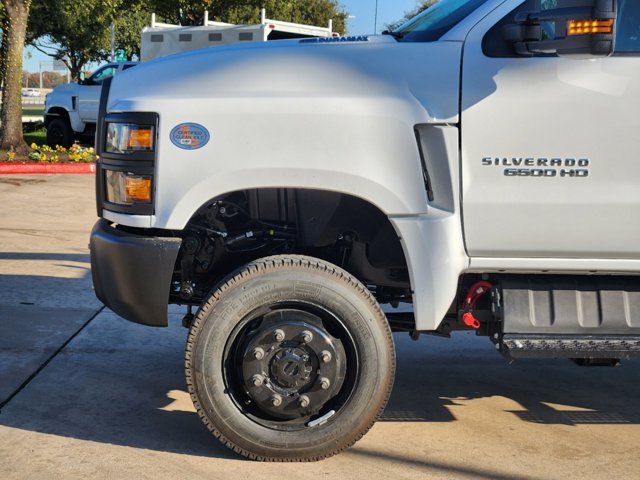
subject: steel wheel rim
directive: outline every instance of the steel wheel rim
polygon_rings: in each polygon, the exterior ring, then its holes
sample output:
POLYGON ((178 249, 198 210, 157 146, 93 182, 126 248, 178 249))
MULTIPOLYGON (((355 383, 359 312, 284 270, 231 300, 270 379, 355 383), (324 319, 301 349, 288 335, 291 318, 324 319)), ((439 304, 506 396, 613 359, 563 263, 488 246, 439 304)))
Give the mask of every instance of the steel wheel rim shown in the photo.
MULTIPOLYGON (((313 303, 296 300, 274 303, 254 309, 239 322, 230 335, 225 347, 221 366, 226 390, 237 409, 255 423, 274 430, 287 431, 300 431, 316 425, 333 422, 349 402, 359 383, 360 356, 354 339, 343 321, 325 307, 313 303), (289 385, 275 374, 273 368, 269 368, 268 378, 263 380, 262 388, 269 392, 269 400, 274 395, 280 395, 282 403, 266 408, 255 393, 250 390, 255 379, 247 374, 247 353, 253 355, 255 339, 264 334, 272 333, 283 325, 269 322, 265 329, 260 326, 269 315, 292 311, 301 313, 305 330, 309 330, 315 337, 318 329, 341 342, 345 365, 343 379, 321 407, 312 404, 315 399, 309 392, 308 386, 322 386, 321 373, 306 381, 302 377, 302 387, 289 398, 285 397, 289 385), (300 410, 294 419, 274 416, 274 409, 290 406, 295 401, 300 410), (302 414, 305 408, 302 394, 308 397, 311 414, 302 414), (322 326, 315 324, 316 329, 309 328, 309 318, 317 318, 322 326), (273 385, 265 385, 267 381, 273 385)), ((265 357, 264 361, 268 363, 284 350, 293 348, 286 338, 280 342, 275 338, 273 343, 284 344, 284 348, 277 348, 265 357)), ((312 367, 321 367, 323 360, 316 348, 312 350, 317 356, 309 359, 312 367)), ((325 376, 331 384, 335 377, 325 376)), ((299 348, 300 352, 293 352, 297 355, 305 349, 299 348)), ((285 333, 289 333, 291 329, 285 329, 285 333)), ((294 339, 292 343, 302 343, 294 339)), ((290 320, 285 318, 283 324, 290 320)), ((278 364, 274 370, 278 371, 278 364)))

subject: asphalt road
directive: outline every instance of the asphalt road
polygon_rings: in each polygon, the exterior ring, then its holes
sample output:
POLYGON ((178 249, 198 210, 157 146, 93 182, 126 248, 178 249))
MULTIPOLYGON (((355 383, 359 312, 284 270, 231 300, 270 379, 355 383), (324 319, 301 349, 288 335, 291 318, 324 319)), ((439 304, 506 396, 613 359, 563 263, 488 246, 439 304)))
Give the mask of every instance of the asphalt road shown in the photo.
POLYGON ((451 340, 425 337, 414 343, 405 335, 395 335, 398 352, 398 373, 393 395, 381 421, 356 446, 333 458, 313 464, 265 464, 246 461, 220 445, 201 424, 186 393, 183 375, 183 349, 187 331, 180 326, 181 310, 172 308, 170 328, 154 329, 128 323, 100 305, 91 291, 87 238, 95 217, 92 175, 0 177, 0 475, 2 479, 33 478, 274 479, 418 479, 429 478, 514 479, 640 479, 640 362, 630 360, 618 368, 584 369, 564 361, 525 360, 507 366, 487 339, 461 333, 451 340))

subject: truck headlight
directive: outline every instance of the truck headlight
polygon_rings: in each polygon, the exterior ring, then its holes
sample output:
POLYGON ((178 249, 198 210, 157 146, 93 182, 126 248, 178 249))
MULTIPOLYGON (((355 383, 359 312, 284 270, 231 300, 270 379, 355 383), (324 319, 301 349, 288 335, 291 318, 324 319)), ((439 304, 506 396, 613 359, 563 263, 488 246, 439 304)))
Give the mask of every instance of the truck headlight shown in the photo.
POLYGON ((151 203, 152 191, 152 179, 151 175, 139 175, 124 171, 106 170, 105 173, 106 200, 111 203, 122 205, 130 205, 142 203, 151 203))
POLYGON ((154 147, 155 127, 150 125, 142 125, 123 123, 109 123, 107 126, 105 148, 106 153, 125 154, 140 151, 152 151, 154 147))

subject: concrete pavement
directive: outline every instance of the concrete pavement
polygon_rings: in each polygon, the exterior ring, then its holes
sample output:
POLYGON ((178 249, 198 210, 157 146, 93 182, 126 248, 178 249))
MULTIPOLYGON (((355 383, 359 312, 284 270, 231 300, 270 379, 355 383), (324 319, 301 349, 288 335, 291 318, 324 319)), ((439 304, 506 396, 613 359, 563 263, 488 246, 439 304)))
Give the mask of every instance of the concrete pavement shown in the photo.
POLYGON ((75 176, 0 176, 0 197, 2 204, 0 215, 0 339, 0 406, 32 375, 76 332, 97 312, 101 305, 92 293, 87 242, 88 232, 95 216, 95 204, 90 194, 94 176, 83 178, 75 176))
POLYGON ((200 422, 186 392, 183 375, 183 352, 186 330, 180 326, 181 310, 172 307, 169 329, 153 329, 126 322, 101 307, 91 291, 86 242, 94 217, 92 176, 0 177, 0 289, 0 402, 9 400, 0 410, 0 479, 45 478, 196 478, 309 479, 315 478, 376 479, 470 478, 475 479, 599 479, 640 477, 640 409, 640 362, 628 361, 618 368, 582 369, 566 361, 528 360, 506 365, 488 340, 464 333, 450 340, 424 336, 414 343, 404 334, 395 336, 398 353, 398 373, 393 395, 381 421, 353 448, 326 461, 310 464, 263 464, 243 460, 217 442, 200 422))

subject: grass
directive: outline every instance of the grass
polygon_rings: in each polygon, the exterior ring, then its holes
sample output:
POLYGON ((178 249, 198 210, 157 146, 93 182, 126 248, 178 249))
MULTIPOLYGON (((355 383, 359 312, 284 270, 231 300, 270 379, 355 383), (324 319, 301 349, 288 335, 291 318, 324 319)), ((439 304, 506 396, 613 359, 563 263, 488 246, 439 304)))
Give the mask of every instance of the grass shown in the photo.
POLYGON ((36 131, 27 133, 24 134, 24 138, 27 145, 31 145, 33 143, 40 146, 44 145, 46 142, 46 133, 44 129, 41 129, 36 131))
POLYGON ((23 107, 22 111, 22 115, 25 116, 42 116, 44 112, 44 106, 38 107, 40 106, 36 106, 30 105, 31 106, 27 106, 23 107))

